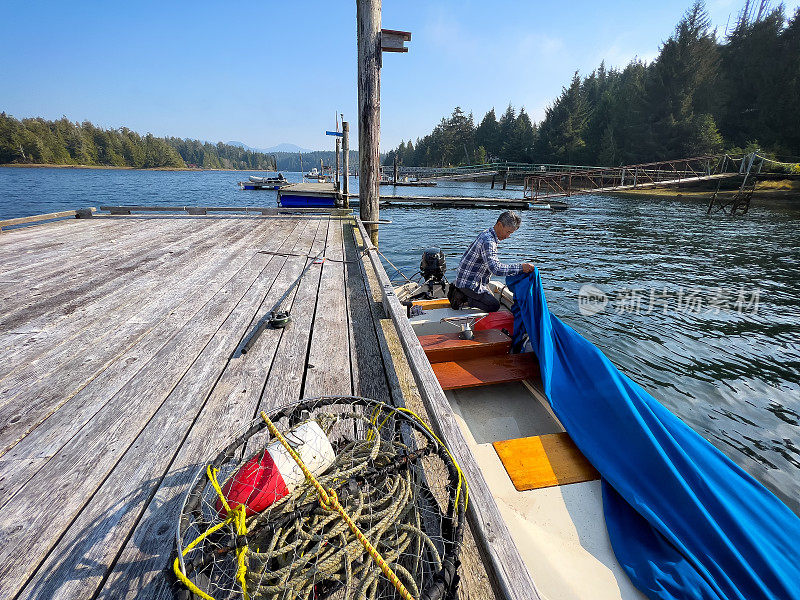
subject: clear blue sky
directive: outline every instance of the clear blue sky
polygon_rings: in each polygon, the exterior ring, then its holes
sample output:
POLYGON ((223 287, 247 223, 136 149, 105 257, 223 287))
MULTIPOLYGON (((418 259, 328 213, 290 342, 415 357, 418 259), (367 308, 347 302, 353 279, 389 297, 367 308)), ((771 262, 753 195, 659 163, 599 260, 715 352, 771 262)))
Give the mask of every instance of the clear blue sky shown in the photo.
MULTIPOLYGON (((88 120, 105 127, 127 126, 135 131, 216 141, 238 140, 259 148, 287 142, 314 149, 333 148, 324 131, 333 127, 334 112, 342 112, 354 126, 357 120, 355 1, 313 2, 188 2, 160 1, 106 2, 37 0, 31 1, 5 0, 0 25, 0 110, 20 118, 34 116, 88 120)), ((383 27, 412 31, 408 54, 385 54, 382 75, 382 150, 388 150, 403 140, 424 135, 458 104, 478 120, 493 106, 500 112, 509 104, 524 106, 537 122, 575 70, 588 74, 604 59, 607 65, 624 66, 634 55, 650 61, 692 0, 535 2, 450 0, 441 1, 383 0, 383 27)), ((720 33, 739 10, 744 0, 708 0, 707 8, 720 33)), ((800 2, 795 0, 786 3, 790 15, 800 2)))

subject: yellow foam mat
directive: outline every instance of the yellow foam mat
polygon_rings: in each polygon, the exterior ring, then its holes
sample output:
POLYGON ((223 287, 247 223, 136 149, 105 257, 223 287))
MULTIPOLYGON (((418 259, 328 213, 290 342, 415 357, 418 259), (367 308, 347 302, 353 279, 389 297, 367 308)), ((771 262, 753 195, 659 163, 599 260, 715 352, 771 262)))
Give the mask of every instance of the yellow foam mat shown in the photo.
POLYGON ((566 432, 494 442, 493 445, 516 489, 522 491, 599 479, 600 475, 582 454, 566 432))

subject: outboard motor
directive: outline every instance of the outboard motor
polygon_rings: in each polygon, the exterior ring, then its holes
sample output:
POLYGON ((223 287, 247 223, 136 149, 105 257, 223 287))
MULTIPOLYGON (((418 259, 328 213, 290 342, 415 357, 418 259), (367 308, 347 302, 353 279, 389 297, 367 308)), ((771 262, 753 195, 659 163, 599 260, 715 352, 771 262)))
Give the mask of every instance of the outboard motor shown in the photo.
POLYGON ((445 276, 446 270, 446 263, 445 256, 440 248, 432 247, 427 249, 423 252, 420 264, 420 272, 425 282, 420 286, 419 290, 404 303, 410 308, 412 301, 419 299, 432 299, 435 297, 434 292, 434 286, 440 285, 444 296, 446 295, 448 282, 445 276))
POLYGON ((444 253, 438 248, 432 247, 427 249, 423 252, 420 267, 420 272, 426 282, 432 279, 435 283, 439 283, 445 278, 446 268, 446 262, 444 253))

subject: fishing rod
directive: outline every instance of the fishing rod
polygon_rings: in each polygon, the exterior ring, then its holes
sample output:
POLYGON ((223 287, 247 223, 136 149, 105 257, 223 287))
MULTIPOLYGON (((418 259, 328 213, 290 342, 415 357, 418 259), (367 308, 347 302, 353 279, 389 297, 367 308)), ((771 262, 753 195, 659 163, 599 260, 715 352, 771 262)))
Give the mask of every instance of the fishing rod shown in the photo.
POLYGON ((274 329, 285 328, 291 320, 291 315, 289 310, 283 311, 278 310, 291 292, 299 283, 313 265, 318 263, 325 252, 324 248, 304 269, 273 306, 269 312, 259 320, 244 340, 241 346, 241 354, 247 354, 253 345, 268 326, 274 329))

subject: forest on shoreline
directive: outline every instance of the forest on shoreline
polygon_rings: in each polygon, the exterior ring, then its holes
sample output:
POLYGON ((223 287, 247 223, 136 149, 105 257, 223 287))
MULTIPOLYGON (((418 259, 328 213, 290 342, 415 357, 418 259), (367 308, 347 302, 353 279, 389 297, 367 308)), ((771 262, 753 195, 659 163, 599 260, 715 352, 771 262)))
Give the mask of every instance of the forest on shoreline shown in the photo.
POLYGON ((759 149, 764 155, 796 162, 800 152, 800 8, 788 19, 782 4, 772 8, 768 0, 747 0, 732 27, 720 36, 712 27, 703 3, 695 1, 663 44, 656 59, 649 64, 635 59, 622 69, 609 68, 603 63, 585 78, 577 73, 547 109, 543 121, 535 124, 523 108, 518 112, 510 105, 499 118, 492 108, 476 126, 474 117, 458 107, 425 137, 403 143, 386 154, 385 164, 392 164, 396 155, 399 163, 408 166, 443 166, 500 161, 614 166, 723 152, 735 153, 759 149))
POLYGON ((274 168, 275 158, 271 155, 251 151, 232 145, 171 137, 156 137, 149 133, 143 136, 125 127, 117 129, 105 129, 97 127, 90 122, 75 123, 65 117, 51 122, 42 118, 27 118, 19 120, 3 112, 0 116, 0 164, 40 164, 82 166, 103 166, 141 168, 189 168, 267 170, 274 168))
MULTIPOLYGON (((143 136, 125 127, 117 129, 102 129, 87 121, 76 123, 64 117, 56 121, 34 118, 17 119, 3 112, 0 116, 0 164, 109 167, 147 169, 215 169, 269 171, 277 169, 285 171, 306 171, 319 166, 321 159, 327 165, 333 164, 336 154, 332 151, 314 151, 301 154, 288 152, 264 153, 243 148, 234 144, 212 143, 174 137, 156 137, 149 133, 143 136)), ((350 150, 350 165, 357 165, 358 152, 350 150)))

